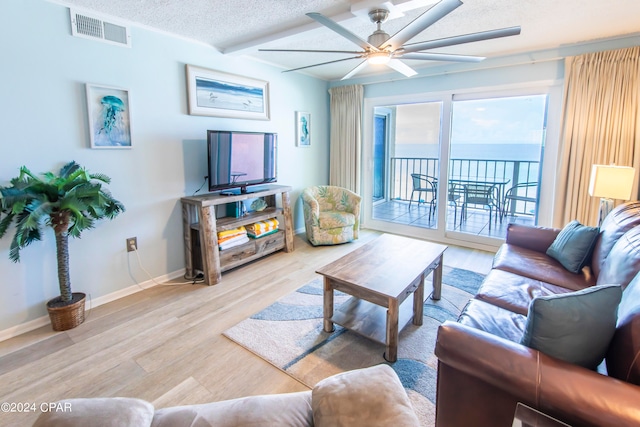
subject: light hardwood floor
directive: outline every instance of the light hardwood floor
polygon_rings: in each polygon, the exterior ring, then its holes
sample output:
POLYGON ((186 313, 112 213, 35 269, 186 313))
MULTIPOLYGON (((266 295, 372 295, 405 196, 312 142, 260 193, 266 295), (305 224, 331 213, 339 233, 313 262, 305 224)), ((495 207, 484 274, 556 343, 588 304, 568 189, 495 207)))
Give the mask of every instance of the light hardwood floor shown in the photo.
MULTIPOLYGON (((315 270, 377 237, 379 233, 361 229, 360 239, 350 244, 313 248, 302 235, 295 236, 295 251, 291 253, 280 252, 223 274, 223 282, 214 286, 196 285, 156 286, 88 311, 85 323, 70 331, 54 332, 47 326, 0 343, 0 402, 44 403, 72 397, 121 396, 142 398, 153 403, 156 408, 176 405, 202 403, 258 394, 302 391, 308 388, 253 354, 222 336, 222 332, 316 277, 315 270)), ((492 253, 450 246, 444 256, 445 265, 472 270, 486 274, 491 266, 492 253)), ((29 426, 40 413, 0 413, 0 426, 29 426)))

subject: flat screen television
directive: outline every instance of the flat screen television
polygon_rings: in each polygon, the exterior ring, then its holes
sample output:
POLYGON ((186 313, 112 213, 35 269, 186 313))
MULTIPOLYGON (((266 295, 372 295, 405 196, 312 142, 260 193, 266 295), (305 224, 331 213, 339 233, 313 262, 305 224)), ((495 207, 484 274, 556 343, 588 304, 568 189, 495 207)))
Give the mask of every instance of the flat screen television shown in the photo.
POLYGON ((229 189, 238 189, 242 193, 252 192, 246 188, 249 186, 277 182, 276 156, 277 133, 208 130, 207 133, 208 149, 208 165, 209 191, 212 192, 229 189))

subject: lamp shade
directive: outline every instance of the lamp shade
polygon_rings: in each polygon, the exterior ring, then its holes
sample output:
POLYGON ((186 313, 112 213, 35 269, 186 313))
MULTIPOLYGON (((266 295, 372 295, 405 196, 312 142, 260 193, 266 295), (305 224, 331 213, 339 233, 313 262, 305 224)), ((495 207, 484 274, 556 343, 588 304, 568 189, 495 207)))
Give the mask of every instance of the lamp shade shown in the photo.
POLYGON ((593 165, 591 173, 589 189, 589 194, 594 197, 624 200, 630 200, 634 181, 635 169, 627 166, 601 165, 593 165))

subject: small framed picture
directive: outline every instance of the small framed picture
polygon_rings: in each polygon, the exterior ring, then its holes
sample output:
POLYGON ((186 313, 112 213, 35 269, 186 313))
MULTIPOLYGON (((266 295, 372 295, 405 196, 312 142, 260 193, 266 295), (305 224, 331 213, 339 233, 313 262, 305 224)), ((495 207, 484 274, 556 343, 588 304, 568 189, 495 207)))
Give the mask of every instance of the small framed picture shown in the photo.
POLYGON ((296 146, 303 147, 308 147, 311 145, 310 136, 310 113, 297 111, 296 114, 296 146))
POLYGON ((100 149, 128 149, 132 148, 130 105, 130 95, 128 90, 121 88, 86 84, 86 91, 91 148, 100 149))

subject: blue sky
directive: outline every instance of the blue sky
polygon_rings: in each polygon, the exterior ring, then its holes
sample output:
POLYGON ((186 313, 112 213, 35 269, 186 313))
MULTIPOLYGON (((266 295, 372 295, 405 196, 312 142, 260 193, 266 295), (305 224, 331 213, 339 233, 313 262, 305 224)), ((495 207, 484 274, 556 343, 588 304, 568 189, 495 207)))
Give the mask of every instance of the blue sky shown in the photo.
POLYGON ((521 144, 541 144, 545 129, 546 103, 547 99, 546 95, 534 95, 517 97, 459 101, 454 102, 453 111, 452 144, 467 144, 471 143, 490 144, 516 143, 521 144))

